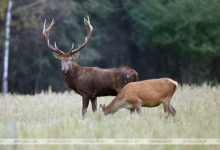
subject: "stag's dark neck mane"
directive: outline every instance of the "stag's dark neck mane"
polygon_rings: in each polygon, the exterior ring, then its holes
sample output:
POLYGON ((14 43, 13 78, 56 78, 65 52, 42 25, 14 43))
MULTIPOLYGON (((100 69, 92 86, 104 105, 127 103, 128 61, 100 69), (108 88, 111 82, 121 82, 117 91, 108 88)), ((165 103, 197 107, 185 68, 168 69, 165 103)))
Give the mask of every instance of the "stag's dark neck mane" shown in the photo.
POLYGON ((62 74, 64 81, 65 86, 67 86, 69 88, 74 90, 75 91, 77 90, 76 86, 77 74, 79 70, 81 67, 80 65, 73 61, 68 72, 66 73, 65 74, 62 70, 62 74))

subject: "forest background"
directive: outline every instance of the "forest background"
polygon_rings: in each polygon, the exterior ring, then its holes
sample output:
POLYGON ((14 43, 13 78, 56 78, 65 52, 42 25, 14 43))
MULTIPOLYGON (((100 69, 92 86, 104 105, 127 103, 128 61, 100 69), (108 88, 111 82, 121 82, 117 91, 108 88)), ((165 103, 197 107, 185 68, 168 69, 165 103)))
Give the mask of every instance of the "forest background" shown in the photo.
MULTIPOLYGON (((9 92, 27 94, 33 94, 47 89, 50 85, 54 91, 62 91, 66 90, 63 81, 60 69, 60 61, 54 58, 45 41, 42 35, 43 24, 45 19, 49 22, 54 18, 56 22, 50 34, 50 39, 52 43, 56 41, 59 48, 65 52, 68 52, 73 41, 78 45, 82 43, 87 32, 83 22, 83 17, 89 16, 94 29, 92 36, 88 44, 82 51, 77 61, 81 66, 95 66, 105 68, 115 67, 123 65, 126 65, 136 70, 140 74, 140 80, 163 77, 170 77, 176 80, 180 83, 193 84, 201 84, 205 82, 212 84, 216 84, 220 82, 220 3, 216 0, 124 0, 122 1, 114 0, 22 0, 13 0, 12 14, 11 23, 9 63, 9 73, 8 80, 9 92)), ((2 85, 5 33, 6 16, 8 5, 8 0, 0 0, 0 82, 2 85)))

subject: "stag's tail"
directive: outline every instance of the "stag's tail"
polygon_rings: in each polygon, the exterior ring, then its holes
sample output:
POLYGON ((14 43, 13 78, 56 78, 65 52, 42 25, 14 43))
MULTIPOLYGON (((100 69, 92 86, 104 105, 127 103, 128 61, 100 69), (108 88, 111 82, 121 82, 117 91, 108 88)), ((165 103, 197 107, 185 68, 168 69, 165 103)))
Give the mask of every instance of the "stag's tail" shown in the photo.
POLYGON ((132 79, 131 77, 130 82, 140 81, 139 80, 139 74, 134 70, 132 70, 132 79))
POLYGON ((135 71, 134 70, 135 81, 139 81, 139 74, 135 71))

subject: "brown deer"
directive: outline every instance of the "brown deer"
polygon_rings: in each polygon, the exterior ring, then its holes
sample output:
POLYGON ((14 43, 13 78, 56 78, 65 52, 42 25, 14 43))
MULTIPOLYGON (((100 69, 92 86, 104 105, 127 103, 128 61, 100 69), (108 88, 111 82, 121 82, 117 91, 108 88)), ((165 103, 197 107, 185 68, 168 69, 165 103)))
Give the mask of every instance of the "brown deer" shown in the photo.
POLYGON ((89 19, 84 18, 84 22, 86 27, 88 31, 85 41, 82 45, 75 49, 73 43, 71 50, 67 53, 62 52, 61 50, 57 48, 56 43, 54 45, 50 44, 49 37, 49 33, 51 29, 55 22, 52 20, 51 24, 46 29, 46 19, 44 24, 43 33, 48 46, 52 51, 54 55, 57 59, 61 60, 61 67, 63 79, 66 86, 82 96, 82 104, 83 102, 82 111, 82 117, 84 118, 86 112, 89 104, 89 100, 91 100, 93 113, 97 110, 97 97, 102 96, 116 96, 119 91, 129 82, 138 81, 138 73, 134 70, 126 66, 115 68, 107 69, 103 69, 96 67, 82 67, 74 61, 79 56, 79 52, 86 46, 91 36, 93 29, 89 19))
POLYGON ((177 82, 171 79, 167 78, 162 78, 158 79, 154 79, 135 82, 129 83, 125 86, 124 86, 115 99, 106 107, 104 106, 106 105, 100 105, 100 107, 103 111, 105 116, 106 115, 112 114, 122 108, 126 108, 130 110, 132 114, 136 109, 137 113, 141 114, 141 107, 155 107, 163 103, 165 113, 168 113, 167 118, 170 114, 171 112, 172 116, 175 116, 176 112, 176 111, 173 107, 170 102, 173 95, 178 86, 177 82))

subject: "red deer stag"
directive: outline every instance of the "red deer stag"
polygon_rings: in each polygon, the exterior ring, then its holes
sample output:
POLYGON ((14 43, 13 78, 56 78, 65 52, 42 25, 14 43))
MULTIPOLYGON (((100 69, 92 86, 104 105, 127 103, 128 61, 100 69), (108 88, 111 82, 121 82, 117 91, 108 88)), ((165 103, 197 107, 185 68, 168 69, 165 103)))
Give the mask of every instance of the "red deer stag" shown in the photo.
POLYGON ((117 96, 109 105, 105 107, 105 105, 100 105, 100 107, 103 111, 105 115, 112 114, 122 108, 126 108, 130 110, 131 113, 133 113, 136 109, 137 113, 141 114, 141 107, 155 107, 163 103, 165 113, 169 113, 168 114, 167 118, 170 114, 171 112, 172 116, 175 116, 176 112, 170 102, 173 95, 178 86, 177 82, 171 79, 167 78, 159 78, 161 79, 156 79, 141 81, 129 83, 123 88, 122 89, 117 96))
POLYGON ((93 29, 89 19, 84 18, 84 22, 86 27, 88 31, 85 41, 82 45, 75 49, 74 48, 74 44, 72 44, 72 47, 68 53, 63 52, 57 48, 56 43, 54 45, 50 44, 49 37, 49 33, 51 29, 55 22, 53 19, 51 23, 46 29, 46 19, 45 21, 43 30, 43 34, 48 46, 52 51, 54 55, 57 59, 61 60, 61 67, 63 79, 66 86, 82 96, 82 117, 84 118, 86 112, 89 104, 89 100, 91 100, 93 113, 97 110, 97 97, 102 96, 106 96, 110 95, 115 97, 119 91, 129 82, 138 81, 138 73, 134 70, 126 66, 115 68, 107 69, 103 69, 96 67, 82 67, 75 62, 75 59, 79 56, 79 52, 86 46, 91 36, 93 29))

